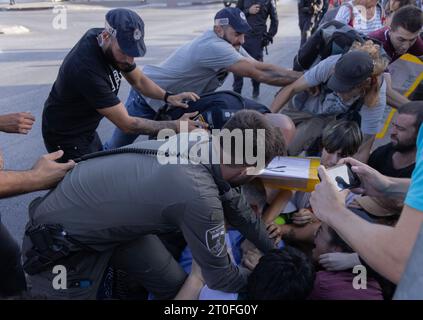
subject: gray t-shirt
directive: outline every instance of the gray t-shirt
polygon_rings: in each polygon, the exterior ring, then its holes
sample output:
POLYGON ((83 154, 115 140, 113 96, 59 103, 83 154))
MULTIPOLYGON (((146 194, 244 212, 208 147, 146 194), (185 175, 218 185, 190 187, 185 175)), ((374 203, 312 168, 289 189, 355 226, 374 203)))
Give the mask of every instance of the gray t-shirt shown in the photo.
MULTIPOLYGON (((168 91, 178 93, 186 91, 191 91, 200 94, 215 91, 218 87, 222 85, 227 74, 227 68, 245 58, 251 58, 248 54, 242 47, 238 51, 229 43, 221 38, 219 38, 213 30, 210 30, 174 51, 165 61, 158 65, 146 65, 143 69, 144 74, 152 80, 162 88, 168 91)), ((163 101, 146 98, 146 102, 156 111, 163 105, 163 101)))
MULTIPOLYGON (((293 107, 297 110, 318 115, 336 115, 346 112, 349 108, 356 100, 347 102, 343 102, 335 93, 324 93, 322 90, 320 95, 316 96, 310 95, 305 91, 294 96, 293 101, 293 107)), ((379 101, 376 106, 370 107, 363 105, 360 111, 361 119, 361 129, 364 134, 375 135, 379 130, 380 126, 383 122, 383 119, 386 106, 386 84, 383 80, 379 93, 379 101)), ((335 55, 327 58, 316 65, 303 74, 307 83, 311 86, 317 86, 326 83, 332 74, 336 63, 342 55, 335 55)))

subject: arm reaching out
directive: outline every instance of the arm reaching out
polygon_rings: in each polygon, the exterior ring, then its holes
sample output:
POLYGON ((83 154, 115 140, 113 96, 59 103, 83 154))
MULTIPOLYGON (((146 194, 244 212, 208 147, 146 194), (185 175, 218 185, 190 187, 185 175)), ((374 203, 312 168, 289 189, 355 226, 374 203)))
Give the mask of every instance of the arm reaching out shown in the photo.
POLYGON ((310 88, 309 84, 308 84, 303 76, 298 79, 298 80, 282 89, 276 96, 274 100, 271 105, 271 111, 275 113, 279 112, 290 99, 296 94, 309 88, 310 88))
POLYGON ((242 77, 248 77, 256 80, 259 82, 264 83, 275 86, 284 86, 288 85, 292 83, 300 77, 303 73, 269 64, 265 64, 261 62, 251 59, 244 58, 232 65, 227 68, 228 71, 242 77))
POLYGON ((48 189, 54 187, 59 182, 60 182, 67 172, 75 166, 75 163, 71 160, 67 163, 62 164, 55 161, 63 156, 63 150, 58 151, 42 156, 36 163, 31 170, 25 171, 0 171, 0 198, 12 196, 35 191, 48 189))

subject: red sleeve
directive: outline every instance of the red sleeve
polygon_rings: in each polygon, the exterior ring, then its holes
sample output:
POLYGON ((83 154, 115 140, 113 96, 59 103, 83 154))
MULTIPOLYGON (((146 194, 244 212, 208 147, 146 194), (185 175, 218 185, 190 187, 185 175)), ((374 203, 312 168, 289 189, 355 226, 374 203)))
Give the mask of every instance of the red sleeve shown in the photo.
POLYGON ((412 54, 416 56, 422 56, 423 54, 423 41, 421 37, 419 36, 416 41, 414 45, 409 49, 408 53, 412 54))
POLYGON ((373 39, 377 40, 383 43, 385 42, 385 37, 384 32, 385 34, 386 27, 384 27, 382 28, 377 30, 370 33, 368 36, 373 39))

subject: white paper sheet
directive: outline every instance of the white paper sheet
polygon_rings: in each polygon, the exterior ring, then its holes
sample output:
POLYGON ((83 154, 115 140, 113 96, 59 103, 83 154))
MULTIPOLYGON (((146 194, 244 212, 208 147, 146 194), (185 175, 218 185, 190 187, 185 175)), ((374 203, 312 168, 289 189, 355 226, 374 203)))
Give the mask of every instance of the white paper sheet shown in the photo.
POLYGON ((309 177, 310 163, 310 159, 291 157, 275 157, 271 162, 263 171, 260 175, 262 176, 275 177, 280 177, 295 178, 306 179, 309 177))

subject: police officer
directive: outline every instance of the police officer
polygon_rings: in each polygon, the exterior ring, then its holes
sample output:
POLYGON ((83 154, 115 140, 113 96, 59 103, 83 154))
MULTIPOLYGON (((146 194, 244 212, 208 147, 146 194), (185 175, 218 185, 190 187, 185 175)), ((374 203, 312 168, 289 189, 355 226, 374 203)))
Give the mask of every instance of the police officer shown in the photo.
MULTIPOLYGON (((166 90, 172 92, 192 91, 202 96, 215 91, 222 86, 229 72, 241 76, 247 76, 267 84, 277 86, 285 86, 297 80, 302 74, 276 65, 264 63, 252 58, 241 45, 245 42, 244 35, 251 30, 244 13, 238 8, 225 8, 218 11, 214 18, 214 25, 212 30, 208 30, 191 41, 178 48, 164 61, 158 65, 145 65, 142 71, 145 75, 166 90)), ((156 119, 158 111, 163 105, 163 101, 148 98, 136 90, 132 89, 125 104, 129 115, 150 119, 156 119)), ((112 149, 133 143, 138 135, 125 133, 122 129, 116 128, 111 138, 105 145, 105 149, 112 149)), ((196 102, 202 106, 202 98, 196 102)))
MULTIPOLYGON (((263 50, 268 44, 273 42, 273 38, 276 34, 278 30, 278 23, 279 23, 276 9, 275 0, 239 0, 237 4, 238 8, 243 11, 252 30, 245 35, 245 42, 242 47, 254 58, 259 61, 263 61, 263 50), (269 30, 267 30, 267 25, 266 23, 269 16, 271 21, 269 30)), ((243 77, 234 74, 233 90, 236 92, 241 93, 243 84, 243 77)), ((259 89, 260 83, 252 78, 253 92, 253 98, 257 98, 259 95, 259 89)))
POLYGON ((299 26, 301 33, 301 41, 300 46, 302 46, 311 35, 318 28, 319 24, 327 10, 329 5, 328 0, 298 0, 298 14, 299 26))
MULTIPOLYGON (((185 92, 174 94, 166 91, 147 77, 135 64, 134 58, 145 56, 146 48, 144 41, 144 22, 137 13, 128 9, 118 8, 109 11, 105 16, 105 28, 94 28, 87 31, 65 58, 59 71, 57 78, 45 103, 43 112, 42 131, 45 145, 48 151, 52 152, 60 149, 65 152, 63 160, 73 159, 85 154, 101 150, 102 144, 96 130, 102 118, 106 117, 125 133, 130 134, 142 134, 153 135, 162 129, 169 128, 178 131, 180 121, 152 121, 128 115, 125 107, 118 97, 122 76, 126 79, 133 88, 147 96, 178 107, 186 107, 184 100, 197 100, 198 96, 191 92, 185 92)), ((195 128, 195 122, 190 122, 191 129, 195 128)))
MULTIPOLYGON (((247 164, 243 154, 242 164, 235 164, 235 147, 228 154, 231 162, 224 165, 220 157, 212 156, 217 150, 228 151, 206 136, 202 150, 212 150, 200 154, 200 161, 184 163, 180 160, 188 154, 181 144, 183 135, 177 135, 168 140, 151 140, 132 144, 131 148, 144 149, 141 154, 117 153, 80 162, 58 187, 42 199, 34 201, 30 209, 30 220, 23 246, 25 257, 25 270, 31 274, 34 293, 45 295, 51 298, 95 298, 105 269, 108 264, 127 273, 132 284, 140 284, 157 298, 166 299, 173 298, 184 282, 186 275, 158 238, 157 234, 181 231, 201 269, 208 287, 228 292, 239 292, 244 290, 247 282, 247 271, 231 264, 225 245, 225 220, 265 253, 275 245, 269 237, 264 225, 254 214, 237 187, 252 179, 249 168, 256 164, 247 164), (52 271, 55 261, 38 270, 34 253, 40 252, 45 257, 57 256, 58 248, 51 254, 39 249, 36 244, 37 236, 29 238, 44 226, 48 228, 60 225, 72 241, 69 245, 70 252, 63 250, 64 256, 59 256, 61 265, 65 266, 67 271, 67 290, 53 290, 52 281, 55 276, 52 271), (170 152, 169 164, 162 164, 152 150, 175 150, 173 146, 179 147, 180 155, 170 152), (217 159, 217 164, 211 164, 210 159, 217 159), (35 262, 31 265, 31 257, 35 262)), ((255 111, 246 110, 239 112, 224 125, 231 132, 238 128, 246 138, 250 129, 257 133, 259 129, 264 129, 266 142, 264 155, 266 164, 275 156, 285 154, 285 145, 276 128, 271 125, 262 114, 255 111)), ((257 151, 258 139, 252 145, 257 151)), ((56 232, 55 239, 64 233, 56 232)))

